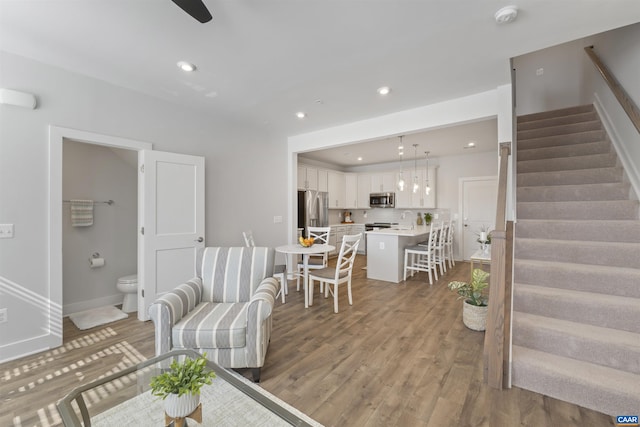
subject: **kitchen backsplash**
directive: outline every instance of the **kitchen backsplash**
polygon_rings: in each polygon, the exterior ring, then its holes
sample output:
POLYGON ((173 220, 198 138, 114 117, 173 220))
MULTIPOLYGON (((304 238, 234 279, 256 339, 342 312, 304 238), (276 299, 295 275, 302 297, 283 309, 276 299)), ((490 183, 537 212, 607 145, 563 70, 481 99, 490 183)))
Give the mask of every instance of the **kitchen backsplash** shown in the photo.
POLYGON ((336 224, 342 222, 344 218, 344 213, 347 211, 351 212, 351 218, 353 222, 358 223, 389 222, 395 222, 401 224, 415 224, 417 217, 417 213, 423 214, 426 212, 432 213, 434 221, 449 221, 451 214, 449 209, 365 209, 367 210, 359 209, 346 210, 344 209, 329 209, 329 220, 330 224, 336 224), (403 213, 405 214, 403 219, 403 213))

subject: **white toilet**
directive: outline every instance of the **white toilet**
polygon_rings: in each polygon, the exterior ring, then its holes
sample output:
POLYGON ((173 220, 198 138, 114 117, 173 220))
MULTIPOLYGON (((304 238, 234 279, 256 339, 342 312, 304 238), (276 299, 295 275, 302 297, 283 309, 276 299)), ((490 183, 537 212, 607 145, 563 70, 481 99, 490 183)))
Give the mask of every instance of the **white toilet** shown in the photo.
POLYGON ((122 311, 129 313, 137 311, 137 303, 138 295, 137 297, 138 285, 137 274, 120 277, 117 281, 117 289, 125 294, 122 306, 122 311))

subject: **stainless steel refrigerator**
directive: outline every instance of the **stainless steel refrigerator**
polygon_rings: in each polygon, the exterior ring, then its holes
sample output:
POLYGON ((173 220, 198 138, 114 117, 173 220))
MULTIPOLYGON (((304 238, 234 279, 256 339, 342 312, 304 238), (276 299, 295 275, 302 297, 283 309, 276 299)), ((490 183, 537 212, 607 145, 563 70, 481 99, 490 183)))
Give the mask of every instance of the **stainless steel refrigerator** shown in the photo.
POLYGON ((329 225, 328 198, 328 193, 311 190, 305 191, 298 191, 298 228, 304 228, 303 232, 303 236, 307 236, 307 231, 308 227, 326 227, 329 225))

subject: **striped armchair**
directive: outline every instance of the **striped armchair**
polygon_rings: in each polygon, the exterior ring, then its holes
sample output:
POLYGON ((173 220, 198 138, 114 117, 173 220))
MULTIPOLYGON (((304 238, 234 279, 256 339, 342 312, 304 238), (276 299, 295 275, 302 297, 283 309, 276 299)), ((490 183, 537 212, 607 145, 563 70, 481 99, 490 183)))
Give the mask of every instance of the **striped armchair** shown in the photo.
POLYGON ((199 251, 196 263, 196 277, 158 298, 149 308, 149 314, 155 326, 155 340, 156 356, 174 349, 188 348, 207 353, 207 358, 226 368, 252 368, 253 381, 260 382, 260 368, 263 366, 272 328, 272 313, 279 284, 273 277, 274 253, 273 248, 257 247, 250 248, 242 247, 208 247, 199 251))

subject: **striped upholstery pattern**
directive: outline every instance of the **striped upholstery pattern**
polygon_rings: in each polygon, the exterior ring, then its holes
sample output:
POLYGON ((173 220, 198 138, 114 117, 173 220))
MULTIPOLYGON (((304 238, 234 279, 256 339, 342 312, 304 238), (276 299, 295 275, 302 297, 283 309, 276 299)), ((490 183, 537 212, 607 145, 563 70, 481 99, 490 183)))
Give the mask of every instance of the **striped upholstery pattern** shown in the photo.
POLYGON ((150 306, 149 313, 155 325, 156 355, 162 354, 174 348, 191 348, 207 353, 207 357, 224 367, 233 368, 258 368, 263 365, 270 338, 272 326, 272 312, 280 283, 273 277, 274 249, 255 247, 256 248, 235 247, 231 248, 209 247, 199 252, 196 264, 196 277, 160 297, 150 306))
POLYGON ((274 250, 264 247, 245 247, 219 248, 206 248, 200 253, 201 261, 197 264, 201 265, 201 275, 203 283, 203 301, 214 302, 247 302, 264 278, 273 276, 274 250))
POLYGON ((214 303, 204 302, 199 305, 178 323, 174 327, 172 331, 172 338, 174 347, 185 348, 231 348, 246 347, 247 307, 248 303, 214 303))

